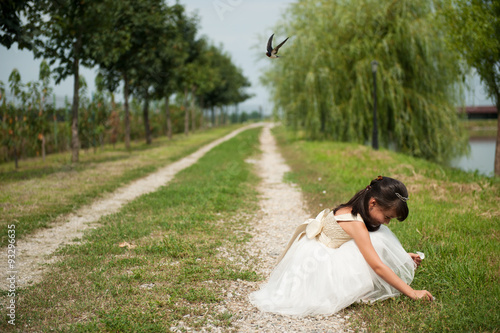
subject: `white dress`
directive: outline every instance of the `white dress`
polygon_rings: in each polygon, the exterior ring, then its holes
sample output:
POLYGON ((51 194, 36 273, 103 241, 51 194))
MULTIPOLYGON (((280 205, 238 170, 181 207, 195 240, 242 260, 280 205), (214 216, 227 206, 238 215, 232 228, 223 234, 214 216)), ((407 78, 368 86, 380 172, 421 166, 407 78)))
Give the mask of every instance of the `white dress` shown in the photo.
MULTIPOLYGON (((367 263, 353 240, 340 226, 337 221, 362 220, 359 215, 355 217, 350 214, 335 216, 328 210, 324 210, 314 219, 310 219, 298 228, 282 258, 272 272, 267 283, 259 290, 250 295, 250 302, 264 312, 301 316, 312 315, 325 315, 332 314, 358 301, 371 302, 396 296, 401 293, 391 286, 375 273, 367 263)), ((370 232, 371 241, 381 260, 387 265, 408 285, 412 282, 416 265, 395 236, 386 226, 382 225, 378 231, 370 232)))

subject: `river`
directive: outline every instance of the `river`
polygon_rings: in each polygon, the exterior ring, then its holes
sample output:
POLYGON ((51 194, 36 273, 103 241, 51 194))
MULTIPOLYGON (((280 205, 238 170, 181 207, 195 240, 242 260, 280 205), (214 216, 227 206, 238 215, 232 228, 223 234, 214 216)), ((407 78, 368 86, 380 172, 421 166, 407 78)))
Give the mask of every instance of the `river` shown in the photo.
POLYGON ((452 160, 451 165, 466 171, 477 171, 481 174, 488 176, 493 176, 494 168, 495 146, 496 142, 496 138, 470 138, 469 142, 470 152, 469 156, 463 156, 452 160))

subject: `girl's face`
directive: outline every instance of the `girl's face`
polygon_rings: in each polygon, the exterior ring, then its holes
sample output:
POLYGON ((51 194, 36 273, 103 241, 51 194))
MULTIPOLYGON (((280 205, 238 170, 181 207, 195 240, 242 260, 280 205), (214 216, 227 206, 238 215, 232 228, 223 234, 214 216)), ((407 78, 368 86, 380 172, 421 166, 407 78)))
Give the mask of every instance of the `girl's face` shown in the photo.
POLYGON ((389 224, 390 220, 394 218, 397 218, 397 213, 395 208, 387 209, 382 208, 376 201, 374 198, 371 198, 369 202, 369 215, 373 222, 380 224, 389 224))

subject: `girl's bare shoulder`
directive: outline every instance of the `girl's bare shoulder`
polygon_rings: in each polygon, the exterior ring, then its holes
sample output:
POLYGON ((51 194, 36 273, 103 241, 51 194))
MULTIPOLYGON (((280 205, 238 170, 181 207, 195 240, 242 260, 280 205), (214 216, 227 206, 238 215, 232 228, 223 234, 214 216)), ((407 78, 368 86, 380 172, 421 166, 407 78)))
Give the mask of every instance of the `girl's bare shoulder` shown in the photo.
MULTIPOLYGON (((337 222, 343 230, 353 238, 356 239, 360 233, 363 234, 368 233, 368 232, 364 223, 353 219, 353 221, 337 221, 337 222)), ((353 211, 351 207, 343 207, 338 210, 335 214, 335 216, 341 216, 339 215, 349 214, 353 211)))

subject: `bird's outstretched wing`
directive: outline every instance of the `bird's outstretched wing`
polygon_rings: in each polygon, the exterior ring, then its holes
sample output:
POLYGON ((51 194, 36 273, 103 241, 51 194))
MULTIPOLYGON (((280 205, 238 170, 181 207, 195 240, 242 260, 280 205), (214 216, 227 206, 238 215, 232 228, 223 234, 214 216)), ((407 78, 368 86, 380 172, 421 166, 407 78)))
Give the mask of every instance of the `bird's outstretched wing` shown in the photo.
POLYGON ((274 34, 272 34, 269 39, 267 45, 267 51, 269 55, 271 55, 273 50, 272 43, 274 34))
POLYGON ((277 53, 279 49, 289 38, 288 36, 286 39, 277 46, 275 47, 273 51, 276 53, 277 53))

